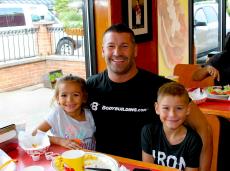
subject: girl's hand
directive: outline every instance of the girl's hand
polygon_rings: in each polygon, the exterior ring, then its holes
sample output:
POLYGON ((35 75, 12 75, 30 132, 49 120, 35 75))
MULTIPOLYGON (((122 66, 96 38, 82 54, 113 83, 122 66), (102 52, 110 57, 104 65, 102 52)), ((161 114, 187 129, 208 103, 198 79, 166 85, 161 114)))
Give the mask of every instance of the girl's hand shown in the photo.
POLYGON ((60 144, 58 144, 69 149, 82 149, 81 146, 79 146, 78 142, 77 144, 75 140, 67 139, 61 139, 60 142, 60 144))
POLYGON ((52 144, 56 144, 64 147, 70 149, 82 149, 82 148, 75 140, 71 139, 66 139, 58 137, 51 136, 49 137, 52 144))

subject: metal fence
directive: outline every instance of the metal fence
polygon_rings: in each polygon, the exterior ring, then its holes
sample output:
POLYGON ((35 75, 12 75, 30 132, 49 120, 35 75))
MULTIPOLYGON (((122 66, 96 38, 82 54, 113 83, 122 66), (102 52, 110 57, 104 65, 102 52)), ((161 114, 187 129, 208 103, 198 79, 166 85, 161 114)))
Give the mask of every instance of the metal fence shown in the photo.
MULTIPOLYGON (((28 58, 32 58, 38 56, 40 52, 39 46, 45 42, 39 40, 39 28, 26 28, 24 29, 20 29, 8 30, 0 31, 0 62, 4 62, 3 63, 14 60, 19 60, 28 58)), ((50 43, 51 50, 52 51, 48 53, 51 55, 72 56, 77 59, 84 59, 85 54, 84 47, 84 35, 70 35, 66 33, 64 28, 60 27, 54 28, 56 27, 47 27, 48 33, 51 36, 47 36, 48 41, 45 41, 50 43)))
POLYGON ((18 60, 26 58, 34 57, 34 56, 38 55, 38 51, 37 44, 38 44, 37 40, 37 36, 38 28, 30 28, 26 29, 19 29, 3 31, 0 31, 0 62, 5 62, 13 60, 18 60))

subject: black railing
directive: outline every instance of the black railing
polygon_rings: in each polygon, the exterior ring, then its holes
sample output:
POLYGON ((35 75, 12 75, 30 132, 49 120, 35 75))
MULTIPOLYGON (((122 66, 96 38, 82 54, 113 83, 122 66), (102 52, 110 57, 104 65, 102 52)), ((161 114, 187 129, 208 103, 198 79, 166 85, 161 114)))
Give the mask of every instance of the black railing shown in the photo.
MULTIPOLYGON (((0 31, 0 62, 5 62, 15 60, 19 60, 27 58, 32 58, 38 56, 40 53, 38 48, 41 42, 38 38, 39 28, 28 28, 24 29, 19 29, 3 31, 0 31)), ((51 39, 47 42, 50 42, 51 52, 48 53, 51 55, 72 56, 76 59, 85 59, 84 46, 84 36, 75 34, 67 34, 64 28, 60 27, 48 27, 48 32, 51 36, 46 37, 51 39)))
POLYGON ((13 60, 17 60, 27 58, 33 57, 37 55, 38 55, 37 43, 37 38, 38 28, 27 28, 25 29, 19 29, 3 31, 0 31, 0 62, 5 62, 13 60))

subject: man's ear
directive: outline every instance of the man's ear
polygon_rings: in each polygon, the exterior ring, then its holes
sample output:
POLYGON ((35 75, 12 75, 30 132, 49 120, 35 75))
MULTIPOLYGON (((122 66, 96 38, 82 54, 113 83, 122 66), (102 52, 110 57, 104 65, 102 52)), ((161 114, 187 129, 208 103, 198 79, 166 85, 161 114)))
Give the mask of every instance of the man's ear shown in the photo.
POLYGON ((156 113, 158 116, 160 114, 159 110, 159 106, 158 102, 154 102, 156 103, 154 104, 156 113))

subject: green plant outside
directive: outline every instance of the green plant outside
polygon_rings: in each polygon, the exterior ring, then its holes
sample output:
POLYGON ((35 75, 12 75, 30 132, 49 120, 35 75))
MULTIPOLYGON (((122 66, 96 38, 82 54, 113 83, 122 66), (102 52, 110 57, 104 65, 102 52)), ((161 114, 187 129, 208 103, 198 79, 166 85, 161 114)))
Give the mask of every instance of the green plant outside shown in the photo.
POLYGON ((57 13, 58 17, 63 24, 65 28, 83 28, 83 22, 82 9, 72 8, 67 5, 70 3, 75 1, 72 0, 56 0, 55 3, 55 10, 57 13))

